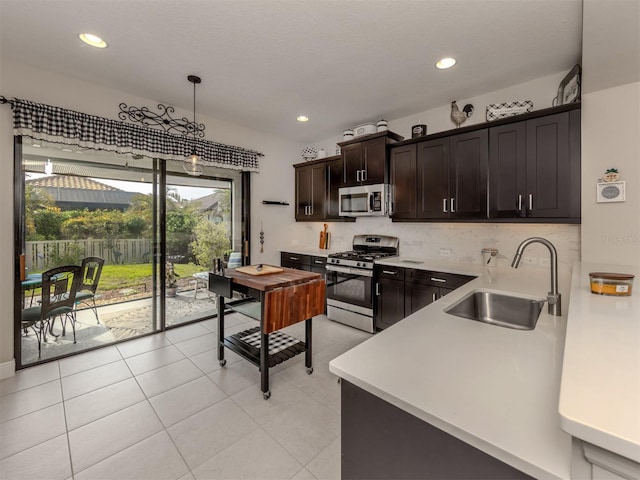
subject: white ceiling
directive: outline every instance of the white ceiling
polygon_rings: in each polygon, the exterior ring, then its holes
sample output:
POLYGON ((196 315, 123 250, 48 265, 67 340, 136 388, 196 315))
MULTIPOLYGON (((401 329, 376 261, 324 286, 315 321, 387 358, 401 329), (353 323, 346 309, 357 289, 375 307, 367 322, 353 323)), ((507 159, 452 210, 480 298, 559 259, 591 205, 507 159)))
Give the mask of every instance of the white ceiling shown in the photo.
POLYGON ((0 55, 191 111, 194 89, 185 76, 195 73, 204 79, 197 89, 197 115, 203 114, 303 143, 337 136, 345 128, 382 118, 394 119, 540 77, 568 70, 581 59, 582 0, 31 0, 0 0, 0 55), (109 43, 108 49, 96 50, 81 43, 76 36, 81 32, 96 33, 109 43), (459 63, 449 71, 437 71, 433 64, 442 56, 455 56, 459 63), (295 121, 296 116, 303 113, 312 119, 304 125, 295 121))

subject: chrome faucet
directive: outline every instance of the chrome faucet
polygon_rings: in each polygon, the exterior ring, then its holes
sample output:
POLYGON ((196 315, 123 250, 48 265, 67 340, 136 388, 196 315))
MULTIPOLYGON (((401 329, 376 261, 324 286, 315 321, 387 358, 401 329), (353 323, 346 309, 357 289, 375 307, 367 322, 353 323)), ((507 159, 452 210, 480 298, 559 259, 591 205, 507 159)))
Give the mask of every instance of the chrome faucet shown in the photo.
POLYGON ((532 243, 540 243, 544 245, 549 249, 551 257, 550 265, 551 267, 551 291, 547 294, 548 308, 548 314, 556 316, 561 316, 561 295, 558 291, 557 251, 552 243, 545 239, 540 237, 532 237, 525 240, 519 245, 511 265, 514 269, 518 267, 522 257, 522 255, 526 247, 532 243))

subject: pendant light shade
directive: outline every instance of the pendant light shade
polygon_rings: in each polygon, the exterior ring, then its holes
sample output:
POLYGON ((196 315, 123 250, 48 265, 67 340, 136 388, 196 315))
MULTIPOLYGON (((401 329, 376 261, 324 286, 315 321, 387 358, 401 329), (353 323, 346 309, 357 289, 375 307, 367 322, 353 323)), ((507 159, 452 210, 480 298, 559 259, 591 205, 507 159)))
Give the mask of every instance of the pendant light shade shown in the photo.
POLYGON ((183 167, 186 173, 193 176, 198 176, 202 174, 204 170, 204 166, 201 161, 200 157, 197 153, 196 137, 197 125, 195 121, 195 117, 196 85, 201 83, 201 78, 194 75, 190 75, 186 78, 193 84, 193 122, 194 126, 193 131, 193 146, 191 154, 183 160, 183 167))
POLYGON ((194 150, 191 155, 186 158, 183 162, 183 167, 186 173, 193 176, 198 176, 202 174, 204 170, 204 168, 199 156, 194 150))

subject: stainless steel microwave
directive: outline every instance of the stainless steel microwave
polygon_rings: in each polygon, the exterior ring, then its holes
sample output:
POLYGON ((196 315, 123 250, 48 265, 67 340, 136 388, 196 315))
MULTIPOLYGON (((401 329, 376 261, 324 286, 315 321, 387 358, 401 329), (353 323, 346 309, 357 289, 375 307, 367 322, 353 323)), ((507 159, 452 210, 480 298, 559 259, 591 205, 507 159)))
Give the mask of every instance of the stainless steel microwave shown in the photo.
POLYGON ((339 216, 346 216, 355 217, 362 216, 384 216, 389 215, 389 204, 390 186, 385 184, 376 184, 351 187, 339 188, 339 216))

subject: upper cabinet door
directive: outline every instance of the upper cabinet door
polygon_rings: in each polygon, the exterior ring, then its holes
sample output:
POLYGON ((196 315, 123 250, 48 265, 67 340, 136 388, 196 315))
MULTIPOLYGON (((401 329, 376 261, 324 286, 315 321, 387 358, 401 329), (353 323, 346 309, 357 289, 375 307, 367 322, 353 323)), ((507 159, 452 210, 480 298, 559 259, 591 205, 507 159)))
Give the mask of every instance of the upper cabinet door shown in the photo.
POLYGON ((449 138, 441 138, 417 144, 417 200, 416 217, 424 219, 436 219, 449 218, 449 138))
POLYGON ((327 188, 327 195, 325 209, 327 219, 339 219, 339 188, 343 186, 343 179, 344 173, 343 160, 341 157, 327 162, 328 183, 327 188))
POLYGON ((393 219, 414 219, 416 215, 417 192, 416 169, 416 144, 413 144, 391 149, 390 156, 390 180, 392 187, 392 204, 391 206, 393 219))
POLYGON ((386 162, 387 156, 386 149, 387 141, 386 137, 380 137, 363 142, 364 152, 363 163, 361 177, 361 183, 371 185, 385 183, 386 177, 386 162))
POLYGON ((324 162, 296 167, 295 172, 296 183, 295 184, 296 208, 295 217, 297 221, 316 221, 325 219, 325 209, 326 187, 327 184, 326 173, 327 164, 324 162))
POLYGON ((326 187, 327 183, 326 178, 326 170, 327 166, 325 162, 311 167, 311 197, 310 195, 311 204, 310 219, 315 220, 321 220, 325 218, 325 209, 326 187))
POLYGON ((519 122, 490 128, 490 182, 489 186, 490 202, 490 218, 566 219, 572 223, 579 222, 580 214, 580 110, 574 110, 519 122))
POLYGON ((312 170, 307 166, 295 169, 295 191, 296 205, 295 216, 296 220, 308 220, 308 215, 310 211, 311 199, 311 180, 312 170))
POLYGON ((571 167, 569 141, 569 111, 558 114, 527 121, 527 155, 525 202, 528 217, 536 218, 570 217, 571 189, 569 184, 571 176, 571 167))
POLYGON ((348 186, 360 185, 361 172, 363 167, 364 150, 362 142, 352 144, 346 145, 342 147, 342 155, 344 163, 344 185, 348 186))
POLYGON ((489 170, 490 218, 513 218, 526 216, 526 200, 525 196, 526 184, 526 122, 516 122, 518 123, 503 125, 498 127, 490 128, 489 133, 490 150, 489 157, 489 170))
POLYGON ((488 132, 486 128, 450 137, 449 154, 449 170, 450 174, 449 189, 449 218, 471 218, 486 219, 488 215, 487 182, 488 162, 488 132))

